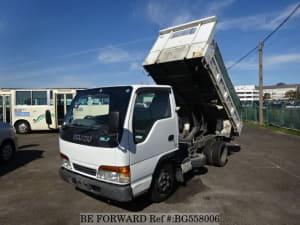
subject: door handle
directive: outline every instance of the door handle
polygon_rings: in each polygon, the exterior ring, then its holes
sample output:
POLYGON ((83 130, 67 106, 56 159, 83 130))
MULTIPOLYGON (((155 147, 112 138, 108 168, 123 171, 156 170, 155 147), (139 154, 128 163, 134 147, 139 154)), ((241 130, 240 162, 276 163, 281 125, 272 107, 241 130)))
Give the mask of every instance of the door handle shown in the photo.
POLYGON ((169 135, 168 137, 168 141, 173 141, 174 139, 174 135, 169 135))

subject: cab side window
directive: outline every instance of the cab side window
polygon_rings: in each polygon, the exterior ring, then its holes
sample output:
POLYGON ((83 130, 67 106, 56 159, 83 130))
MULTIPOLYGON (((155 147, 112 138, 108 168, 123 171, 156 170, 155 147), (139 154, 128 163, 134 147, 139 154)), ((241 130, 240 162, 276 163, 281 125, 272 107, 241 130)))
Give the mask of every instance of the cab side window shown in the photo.
POLYGON ((139 143, 145 140, 153 125, 156 121, 162 119, 171 117, 171 112, 169 96, 169 91, 143 91, 138 93, 136 98, 133 117, 133 131, 134 139, 135 143, 139 143))

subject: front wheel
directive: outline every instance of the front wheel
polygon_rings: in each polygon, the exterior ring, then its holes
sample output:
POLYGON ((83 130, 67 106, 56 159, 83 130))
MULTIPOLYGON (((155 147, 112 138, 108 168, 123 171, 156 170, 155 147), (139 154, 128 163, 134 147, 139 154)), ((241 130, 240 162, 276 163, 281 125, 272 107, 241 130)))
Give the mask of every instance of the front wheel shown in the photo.
POLYGON ((4 142, 0 148, 0 161, 7 162, 11 160, 12 160, 13 157, 15 152, 15 148, 13 144, 9 142, 4 142))
POLYGON ((152 201, 155 202, 160 202, 166 200, 172 193, 174 189, 175 180, 174 175, 174 170, 172 166, 172 165, 167 163, 160 166, 154 174, 152 184, 150 191, 150 196, 152 201))

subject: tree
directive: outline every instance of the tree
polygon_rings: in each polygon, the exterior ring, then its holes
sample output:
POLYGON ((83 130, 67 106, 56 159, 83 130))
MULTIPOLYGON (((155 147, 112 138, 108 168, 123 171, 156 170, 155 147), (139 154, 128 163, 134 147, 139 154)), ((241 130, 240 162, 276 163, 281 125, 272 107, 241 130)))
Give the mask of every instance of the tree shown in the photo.
POLYGON ((289 99, 290 100, 295 100, 297 96, 297 92, 292 90, 290 90, 285 93, 285 97, 289 99))
POLYGON ((269 100, 271 96, 270 93, 264 93, 263 100, 265 101, 269 100))
POLYGON ((297 90, 295 95, 295 99, 298 100, 300 100, 300 90, 297 90))
POLYGON ((285 83, 281 82, 280 82, 275 85, 277 86, 282 86, 287 85, 285 83))

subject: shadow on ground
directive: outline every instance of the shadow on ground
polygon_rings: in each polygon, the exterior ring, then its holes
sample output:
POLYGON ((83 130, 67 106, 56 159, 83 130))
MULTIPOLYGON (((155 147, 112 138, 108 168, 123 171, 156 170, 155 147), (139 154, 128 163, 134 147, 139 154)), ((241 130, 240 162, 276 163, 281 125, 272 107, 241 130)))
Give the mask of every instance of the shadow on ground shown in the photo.
MULTIPOLYGON (((150 199, 148 194, 147 193, 140 196, 134 199, 133 201, 129 202, 118 202, 113 200, 109 200, 105 198, 95 195, 92 193, 76 188, 79 192, 80 191, 93 198, 103 202, 107 204, 115 206, 131 212, 138 212, 143 210, 152 204, 155 204, 150 199)), ((191 192, 189 186, 194 184, 189 184, 195 181, 191 180, 196 176, 202 175, 207 173, 208 169, 206 167, 202 167, 197 170, 192 171, 186 174, 185 177, 185 183, 183 184, 181 183, 176 185, 173 195, 168 199, 164 202, 172 204, 178 202, 184 201, 187 197, 191 197, 192 198, 195 193, 191 192)), ((197 189, 197 193, 202 191, 206 189, 206 186, 202 183, 201 179, 200 181, 201 185, 197 184, 200 187, 197 189)), ((199 179, 197 179, 198 181, 197 182, 199 183, 199 179)))
POLYGON ((231 155, 232 155, 241 151, 241 149, 240 145, 230 144, 227 145, 228 149, 228 154, 231 155))
POLYGON ((42 154, 43 156, 44 151, 40 150, 21 150, 24 149, 34 147, 40 145, 23 145, 25 146, 20 146, 18 151, 15 154, 14 158, 10 161, 6 163, 1 163, 0 166, 0 177, 23 166, 37 159, 42 158, 43 158, 42 154))
POLYGON ((141 211, 151 205, 152 203, 147 194, 142 195, 130 202, 118 202, 114 200, 110 200, 108 199, 83 190, 76 188, 79 191, 95 199, 105 203, 109 205, 111 205, 133 212, 137 212, 141 211))
POLYGON ((24 136, 32 134, 44 134, 55 133, 59 133, 59 129, 52 129, 50 130, 44 130, 32 131, 31 130, 29 134, 19 134, 19 133, 16 135, 23 136, 24 136))
POLYGON ((36 147, 40 145, 36 144, 29 144, 27 145, 23 145, 18 147, 18 150, 25 149, 33 147, 36 147))
POLYGON ((210 189, 202 182, 201 178, 200 180, 202 174, 203 175, 207 173, 208 172, 208 168, 206 167, 202 167, 189 172, 183 177, 185 178, 185 182, 182 184, 178 185, 173 194, 170 198, 166 200, 167 205, 168 204, 176 204, 186 202, 188 202, 193 199, 195 195, 208 189, 210 189))

